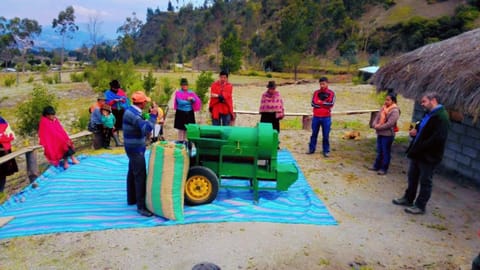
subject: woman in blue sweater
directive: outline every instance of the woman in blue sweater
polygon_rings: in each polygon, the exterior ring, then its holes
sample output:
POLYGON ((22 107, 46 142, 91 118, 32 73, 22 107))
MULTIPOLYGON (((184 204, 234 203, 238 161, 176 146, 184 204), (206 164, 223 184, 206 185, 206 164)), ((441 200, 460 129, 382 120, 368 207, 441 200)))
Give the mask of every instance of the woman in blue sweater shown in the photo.
POLYGON ((174 107, 176 111, 175 113, 174 128, 178 130, 178 141, 186 141, 186 124, 192 123, 196 123, 195 118, 194 112, 200 110, 201 106, 201 101, 199 97, 192 90, 188 89, 188 82, 186 78, 181 78, 181 89, 177 90, 175 94, 174 107))

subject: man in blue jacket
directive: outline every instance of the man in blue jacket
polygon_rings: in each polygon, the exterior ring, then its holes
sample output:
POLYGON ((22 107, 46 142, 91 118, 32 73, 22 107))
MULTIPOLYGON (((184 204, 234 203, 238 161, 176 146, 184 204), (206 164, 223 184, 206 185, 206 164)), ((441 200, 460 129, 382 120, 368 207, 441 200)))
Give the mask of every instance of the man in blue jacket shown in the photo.
POLYGON ((408 172, 408 186, 403 197, 391 201, 397 205, 407 206, 404 211, 411 214, 424 214, 425 212, 427 203, 431 196, 432 190, 432 178, 435 168, 442 160, 447 138, 449 125, 449 120, 447 112, 443 105, 439 104, 439 99, 438 94, 434 92, 423 94, 421 101, 421 105, 427 112, 417 128, 410 130, 410 136, 413 138, 407 150, 407 156, 410 160, 408 172), (420 190, 417 198, 417 188, 420 183, 420 190))
POLYGON ((124 114, 123 121, 124 147, 129 160, 127 179, 127 203, 130 205, 137 204, 137 213, 149 217, 153 215, 146 207, 146 163, 145 159, 146 143, 146 138, 152 131, 157 119, 158 111, 158 107, 156 104, 150 109, 149 114, 145 115, 141 112, 151 100, 141 91, 136 91, 132 96, 132 101, 133 105, 127 108, 124 114))

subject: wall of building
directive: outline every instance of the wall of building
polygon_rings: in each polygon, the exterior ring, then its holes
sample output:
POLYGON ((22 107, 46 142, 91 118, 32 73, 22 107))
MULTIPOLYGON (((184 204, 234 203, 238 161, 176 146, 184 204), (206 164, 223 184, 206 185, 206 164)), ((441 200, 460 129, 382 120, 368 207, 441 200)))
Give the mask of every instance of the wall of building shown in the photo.
MULTIPOLYGON (((445 151, 442 163, 442 166, 459 174, 473 181, 474 184, 480 185, 480 119, 475 124, 472 117, 464 116, 464 119, 460 122, 452 120, 449 132, 445 151)), ((414 114, 411 121, 415 122, 421 120, 425 112, 423 110, 420 105, 416 103, 414 107, 414 114)))

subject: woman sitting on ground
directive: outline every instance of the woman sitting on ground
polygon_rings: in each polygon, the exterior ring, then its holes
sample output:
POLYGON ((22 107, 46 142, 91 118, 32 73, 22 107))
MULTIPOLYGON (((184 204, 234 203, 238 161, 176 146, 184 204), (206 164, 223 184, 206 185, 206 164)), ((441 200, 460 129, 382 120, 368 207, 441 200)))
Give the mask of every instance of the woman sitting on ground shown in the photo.
POLYGON ((78 164, 79 162, 75 157, 74 145, 58 119, 55 115, 54 107, 48 106, 43 110, 39 125, 39 129, 38 131, 40 143, 44 148, 44 154, 49 163, 55 166, 59 165, 61 160, 63 159, 63 166, 66 170, 69 166, 68 159, 70 157, 73 164, 78 164))

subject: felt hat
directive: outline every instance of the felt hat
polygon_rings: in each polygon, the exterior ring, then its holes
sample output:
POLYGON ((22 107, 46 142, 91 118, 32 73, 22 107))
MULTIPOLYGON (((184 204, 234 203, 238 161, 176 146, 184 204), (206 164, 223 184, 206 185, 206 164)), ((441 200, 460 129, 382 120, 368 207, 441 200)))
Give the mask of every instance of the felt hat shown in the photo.
POLYGON ((142 91, 137 91, 133 93, 131 97, 133 103, 141 103, 147 101, 145 102, 149 102, 152 100, 142 91))
POLYGON ((267 88, 270 89, 275 89, 276 87, 276 85, 275 81, 269 81, 267 85, 267 88))
POLYGON ((180 85, 188 85, 188 80, 185 78, 181 78, 180 83, 180 85))
POLYGON ((118 80, 112 80, 109 84, 112 89, 116 89, 120 88, 120 82, 119 84, 118 80))
POLYGON ((111 111, 111 106, 107 104, 104 104, 101 108, 101 110, 105 110, 111 112, 112 110, 111 111))

